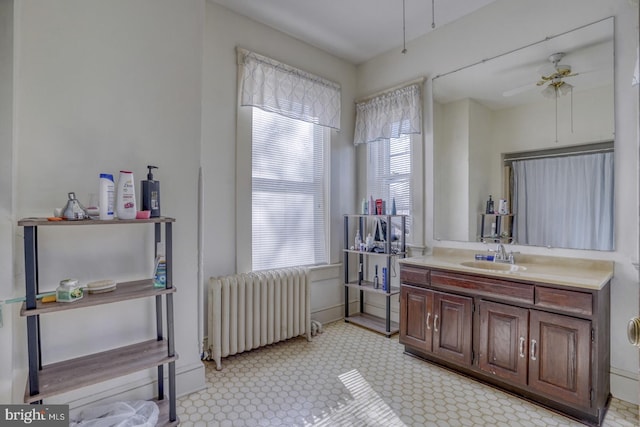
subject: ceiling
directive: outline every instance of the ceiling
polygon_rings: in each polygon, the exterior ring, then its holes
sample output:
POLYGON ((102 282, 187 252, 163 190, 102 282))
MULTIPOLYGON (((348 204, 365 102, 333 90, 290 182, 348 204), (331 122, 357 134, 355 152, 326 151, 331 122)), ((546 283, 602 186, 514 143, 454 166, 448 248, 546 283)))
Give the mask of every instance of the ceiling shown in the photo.
POLYGON ((537 85, 543 75, 547 75, 553 72, 553 67, 548 58, 551 54, 561 52, 566 54, 560 63, 571 67, 571 75, 563 80, 574 86, 574 90, 580 91, 613 84, 614 74, 613 47, 613 18, 609 18, 538 42, 498 57, 478 63, 450 73, 435 77, 433 81, 433 98, 442 104, 467 98, 473 99, 492 109, 500 109, 542 100, 541 92, 547 84, 537 85))
MULTIPOLYGON (((293 37, 355 64, 359 64, 393 48, 403 49, 403 0, 210 0, 239 14, 276 29, 293 37)), ((406 22, 406 42, 432 31, 432 2, 428 0, 405 0, 406 22)), ((434 0, 436 29, 462 17, 494 1, 490 0, 434 0)))

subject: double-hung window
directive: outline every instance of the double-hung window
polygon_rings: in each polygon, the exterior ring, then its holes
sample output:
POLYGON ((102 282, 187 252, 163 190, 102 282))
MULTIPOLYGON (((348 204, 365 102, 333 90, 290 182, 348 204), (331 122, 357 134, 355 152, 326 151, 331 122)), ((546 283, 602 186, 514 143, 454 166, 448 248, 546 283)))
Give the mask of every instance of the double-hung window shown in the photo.
POLYGON ((386 213, 391 213, 394 200, 397 215, 407 215, 406 222, 408 232, 407 243, 420 246, 422 242, 422 204, 422 165, 421 126, 422 112, 420 84, 410 84, 399 89, 391 90, 357 103, 356 108, 356 117, 355 144, 366 144, 366 196, 385 200, 387 204, 386 213))
POLYGON ((340 129, 340 86, 328 80, 255 53, 238 48, 239 88, 237 174, 237 271, 244 271, 324 264, 328 262, 328 229, 329 147, 330 129, 340 129))
POLYGON ((327 187, 328 165, 327 154, 329 131, 324 127, 253 108, 252 129, 252 200, 251 204, 252 218, 252 269, 257 270, 293 266, 322 264, 327 262, 327 187))

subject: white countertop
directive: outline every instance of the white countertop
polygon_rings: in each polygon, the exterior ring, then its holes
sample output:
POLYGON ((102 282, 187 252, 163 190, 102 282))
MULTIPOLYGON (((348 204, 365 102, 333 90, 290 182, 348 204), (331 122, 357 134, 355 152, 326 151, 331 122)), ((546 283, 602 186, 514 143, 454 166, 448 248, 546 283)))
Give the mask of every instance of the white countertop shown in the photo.
POLYGON ((432 255, 400 259, 399 263, 403 265, 412 265, 439 269, 462 273, 473 274, 510 280, 521 280, 598 290, 605 286, 613 276, 614 265, 613 261, 520 254, 516 255, 515 264, 527 269, 519 271, 504 271, 488 270, 465 266, 460 263, 476 260, 474 255, 485 252, 461 249, 434 248, 432 255))

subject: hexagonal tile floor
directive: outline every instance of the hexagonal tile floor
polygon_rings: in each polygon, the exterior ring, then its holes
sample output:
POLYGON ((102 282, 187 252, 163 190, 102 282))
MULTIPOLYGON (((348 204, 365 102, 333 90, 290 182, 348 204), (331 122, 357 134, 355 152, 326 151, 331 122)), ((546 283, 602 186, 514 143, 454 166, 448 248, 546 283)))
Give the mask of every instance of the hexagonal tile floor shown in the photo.
MULTIPOLYGON (((319 426, 326 427, 349 426, 498 426, 503 427, 526 426, 582 426, 575 421, 485 385, 404 354, 397 335, 390 338, 341 321, 325 325, 324 332, 309 342, 301 337, 223 359, 221 371, 216 371, 214 362, 206 362, 207 389, 179 399, 177 411, 183 426, 319 426)), ((603 425, 611 427, 634 427, 639 425, 638 406, 613 398, 603 425)))

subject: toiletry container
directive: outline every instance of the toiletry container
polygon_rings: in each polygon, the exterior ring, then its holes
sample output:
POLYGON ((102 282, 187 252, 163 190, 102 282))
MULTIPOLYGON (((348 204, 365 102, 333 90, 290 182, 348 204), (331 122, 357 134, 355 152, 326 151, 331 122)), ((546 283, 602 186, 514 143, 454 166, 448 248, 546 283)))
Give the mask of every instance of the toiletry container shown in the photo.
POLYGON ((361 250, 362 240, 361 235, 359 230, 357 230, 356 233, 355 237, 354 246, 355 250, 361 250))
POLYGON ((56 290, 56 301, 61 302, 72 302, 82 298, 83 296, 83 289, 79 285, 77 279, 65 279, 60 282, 60 284, 56 290))
POLYGON ((154 268, 153 279, 153 283, 154 287, 159 288, 165 288, 167 280, 167 265, 165 256, 164 245, 159 242, 156 246, 156 254, 154 268))
POLYGON ((157 166, 147 165, 148 171, 147 180, 142 181, 142 210, 146 210, 150 211, 150 217, 160 217, 160 182, 153 179, 152 169, 157 169, 157 166))
POLYGON ((486 203, 486 214, 494 214, 495 210, 494 209, 494 200, 493 202, 492 197, 490 194, 489 199, 486 203))
POLYGON ((77 200, 74 192, 70 192, 68 195, 68 199, 67 203, 65 207, 62 211, 62 217, 68 220, 79 220, 88 219, 89 217, 88 213, 79 201, 77 200))
POLYGON ((508 207, 507 200, 505 199, 500 199, 499 202, 498 213, 502 215, 506 215, 510 212, 508 212, 508 207))
POLYGON ((114 217, 114 206, 115 186, 113 176, 112 174, 100 173, 99 190, 99 220, 112 220, 114 217))
POLYGON ((136 206, 134 180, 133 173, 129 171, 120 171, 116 197, 116 213, 119 219, 135 219, 137 211, 136 206))

